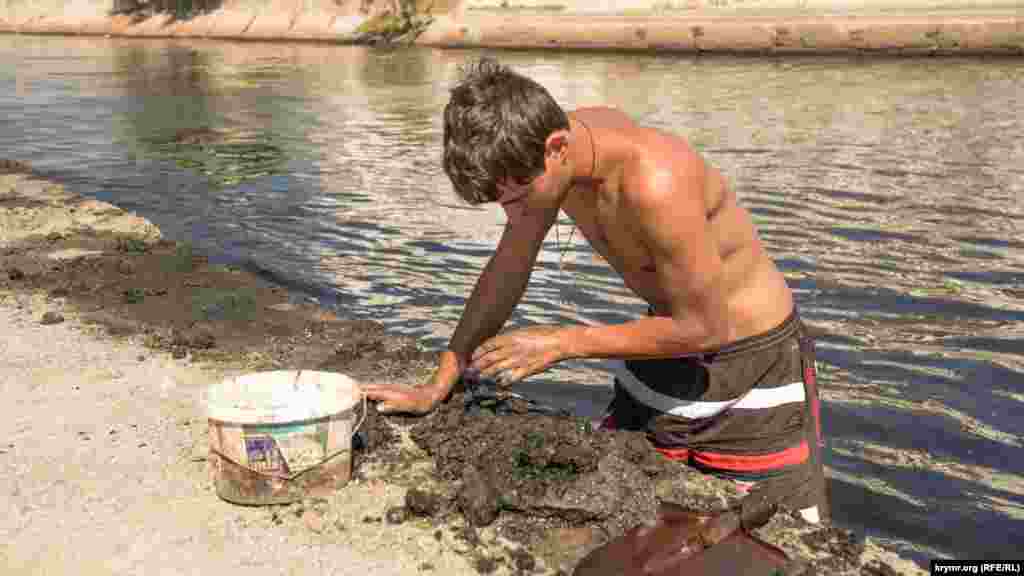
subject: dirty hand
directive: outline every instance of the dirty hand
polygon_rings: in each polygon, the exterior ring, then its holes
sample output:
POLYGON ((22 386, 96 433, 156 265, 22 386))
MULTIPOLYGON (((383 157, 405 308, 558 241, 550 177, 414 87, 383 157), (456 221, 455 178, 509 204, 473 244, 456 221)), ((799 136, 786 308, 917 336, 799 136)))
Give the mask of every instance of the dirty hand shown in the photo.
POLYGON ((567 358, 564 347, 562 328, 555 326, 533 326, 503 333, 484 342, 473 352, 470 370, 477 373, 481 377, 494 379, 503 384, 508 384, 543 371, 558 362, 567 358))
POLYGON ((416 387, 380 384, 368 384, 363 386, 363 390, 368 400, 378 401, 377 410, 381 413, 407 413, 421 415, 430 412, 439 402, 437 395, 431 387, 416 387))

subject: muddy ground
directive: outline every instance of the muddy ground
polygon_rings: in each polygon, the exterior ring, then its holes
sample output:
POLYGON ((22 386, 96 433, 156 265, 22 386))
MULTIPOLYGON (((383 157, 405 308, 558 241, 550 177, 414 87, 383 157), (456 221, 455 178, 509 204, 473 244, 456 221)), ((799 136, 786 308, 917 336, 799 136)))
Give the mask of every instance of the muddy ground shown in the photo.
MULTIPOLYGON (((416 524, 427 538, 443 541, 469 558, 479 574, 568 573, 589 550, 656 516, 659 502, 674 502, 696 511, 713 512, 737 505, 740 496, 732 483, 705 476, 654 455, 643 436, 627 432, 593 432, 588 422, 572 417, 531 413, 523 399, 502 397, 501 408, 466 410, 464 395, 457 395, 438 410, 424 418, 383 417, 370 408, 355 461, 355 479, 401 486, 406 490, 405 505, 363 519, 363 523, 416 524)), ((50 183, 31 178, 29 167, 5 162, 0 167, 0 291, 31 292, 62 303, 60 311, 41 314, 40 323, 60 323, 70 313, 118 338, 128 338, 194 363, 248 371, 303 368, 343 372, 357 379, 421 385, 433 368, 435 353, 421 349, 415 340, 387 333, 377 322, 347 320, 300 300, 246 270, 212 264, 187 245, 164 240, 148 223, 106 204, 77 197, 50 183)), ((785 550, 801 569, 832 574, 887 574, 908 572, 912 566, 836 527, 813 527, 784 511, 758 532, 761 537, 785 550)), ((338 499, 316 499, 286 506, 269 506, 264 511, 273 524, 293 523, 323 535, 345 537, 336 523, 338 499)))

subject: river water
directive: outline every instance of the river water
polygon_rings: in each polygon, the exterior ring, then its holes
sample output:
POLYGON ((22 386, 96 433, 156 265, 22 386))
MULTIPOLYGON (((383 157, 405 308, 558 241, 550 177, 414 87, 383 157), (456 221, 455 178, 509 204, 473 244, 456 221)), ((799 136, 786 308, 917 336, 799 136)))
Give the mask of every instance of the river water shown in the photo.
MULTIPOLYGON (((837 523, 884 540, 926 567, 928 557, 1019 558, 1024 536, 1024 139, 1024 70, 1019 60, 683 57, 510 51, 499 58, 544 84, 564 106, 615 105, 644 123, 682 133, 731 179, 795 292, 805 321, 820 331, 819 364, 828 447, 825 457, 837 523)), ((247 267, 347 315, 374 318, 435 348, 443 346, 504 225, 500 210, 462 206, 440 168, 441 113, 459 65, 479 52, 215 42, 0 36, 0 156, 20 160, 78 191, 138 212, 154 222, 172 239, 189 241, 218 260, 247 267), (172 141, 181 129, 216 129, 216 140, 172 141)), ((630 294, 563 219, 548 239, 527 293, 512 322, 621 322, 642 314, 646 306, 630 294)), ((610 396, 604 364, 577 361, 522 383, 522 390, 594 417, 610 396)))

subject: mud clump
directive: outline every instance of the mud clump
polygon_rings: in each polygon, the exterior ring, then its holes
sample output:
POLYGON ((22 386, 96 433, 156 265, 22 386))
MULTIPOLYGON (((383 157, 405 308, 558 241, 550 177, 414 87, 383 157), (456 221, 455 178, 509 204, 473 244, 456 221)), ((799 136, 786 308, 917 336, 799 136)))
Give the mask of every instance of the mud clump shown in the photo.
MULTIPOLYGON (((410 438, 432 458, 439 483, 453 486, 454 507, 467 522, 464 532, 475 534, 477 530, 492 530, 521 547, 520 551, 506 550, 497 556, 488 545, 470 549, 481 573, 494 568, 490 561, 500 555, 510 568, 526 572, 542 562, 546 568, 568 574, 590 553, 642 525, 650 526, 668 508, 684 509, 689 519, 709 519, 728 510, 739 511, 746 501, 733 482, 698 472, 683 464, 666 459, 653 450, 643 432, 592 430, 586 420, 539 411, 527 400, 510 394, 482 395, 470 387, 409 427, 410 438)), ((826 524, 812 526, 795 513, 780 506, 753 525, 768 522, 748 535, 739 535, 694 560, 693 566, 731 566, 748 562, 768 568, 782 561, 786 575, 821 573, 852 574, 888 574, 899 558, 875 546, 870 552, 851 532, 826 524), (748 553, 754 551, 775 550, 772 562, 748 553)), ((462 534, 458 538, 472 544, 472 539, 462 534)))
POLYGON ((462 488, 458 493, 458 505, 463 514, 470 523, 477 526, 485 526, 494 522, 497 518, 502 496, 496 492, 494 482, 484 477, 482 473, 478 468, 471 466, 465 469, 462 478, 462 488))
POLYGON ((427 491, 416 489, 411 489, 406 492, 405 503, 406 507, 410 514, 422 517, 433 517, 441 510, 442 506, 441 497, 436 494, 427 491))
POLYGON ((23 243, 7 246, 0 263, 5 279, 23 289, 45 292, 54 298, 62 298, 87 321, 105 326, 112 335, 143 335, 145 345, 196 361, 224 364, 253 371, 302 368, 341 372, 361 381, 407 381, 424 378, 434 356, 420 349, 414 339, 388 334, 382 325, 369 320, 344 320, 310 302, 290 303, 284 290, 241 267, 211 264, 206 257, 195 255, 188 245, 168 241, 144 242, 138 238, 84 231, 45 244, 32 237, 23 243), (57 260, 47 254, 69 254, 57 260))
MULTIPOLYGON (((545 556, 547 563, 568 568, 596 546, 656 517, 660 501, 667 500, 705 512, 720 511, 737 502, 740 496, 732 482, 706 476, 656 455, 642 433, 623 431, 594 431, 586 419, 530 412, 522 402, 509 404, 520 408, 500 415, 488 409, 467 411, 466 396, 460 393, 409 429, 412 440, 433 458, 439 481, 456 485, 455 503, 469 525, 481 527, 493 525, 509 540, 521 542, 531 553, 545 556)), ((497 404, 509 405, 499 398, 497 404)))

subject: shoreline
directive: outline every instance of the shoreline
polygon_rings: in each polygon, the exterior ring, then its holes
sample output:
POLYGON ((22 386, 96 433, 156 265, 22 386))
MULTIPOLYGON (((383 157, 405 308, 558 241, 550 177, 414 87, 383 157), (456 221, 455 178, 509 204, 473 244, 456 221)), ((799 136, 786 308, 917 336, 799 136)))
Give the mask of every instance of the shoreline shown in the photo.
POLYGON ((180 18, 167 13, 154 13, 143 18, 125 15, 109 15, 100 10, 56 14, 0 15, 0 33, 35 35, 58 35, 142 38, 189 38, 353 44, 411 44, 442 49, 472 48, 622 51, 656 53, 781 55, 834 54, 913 56, 1024 56, 1024 10, 1009 8, 982 10, 930 10, 899 12, 870 10, 818 13, 805 10, 768 10, 743 14, 707 9, 664 13, 610 14, 564 13, 540 10, 471 10, 424 16, 398 37, 366 35, 367 17, 326 12, 310 13, 267 10, 258 13, 238 8, 223 9, 180 18))
MULTIPOLYGON (((0 332, 0 384, 16 416, 0 423, 0 505, 8 515, 0 527, 0 563, 19 574, 75 574, 146 573, 153 571, 256 574, 361 572, 399 576, 419 575, 426 560, 444 574, 476 575, 469 558, 450 549, 451 533, 438 540, 420 523, 383 523, 387 509, 402 506, 408 485, 426 482, 423 463, 416 470, 396 471, 389 461, 409 443, 379 441, 356 454, 358 465, 347 487, 322 500, 309 499, 289 506, 245 507, 225 503, 216 494, 209 461, 208 436, 202 393, 209 384, 251 371, 309 365, 324 356, 342 372, 364 375, 373 370, 410 385, 419 377, 414 350, 364 323, 347 323, 315 307, 289 301, 282 291, 240 271, 208 265, 202 255, 176 252, 151 222, 107 203, 79 196, 54 183, 34 176, 25 165, 0 161, 0 332), (210 301, 177 298, 169 277, 196 290, 251 297, 250 315, 278 317, 271 334, 267 323, 220 317, 190 321, 188 311, 211 312, 210 301), (352 348, 326 346, 306 330, 338 334, 325 326, 350 329, 352 348), (163 288, 141 277, 173 262, 163 288), (73 543, 54 547, 54 535, 75 534, 73 543), (259 333, 246 340, 231 325, 259 333), (408 358, 404 371, 388 367, 400 358, 408 358), (175 315, 185 317, 185 326, 171 324, 175 315), (358 358, 360 345, 373 351, 358 358)), ((374 433, 386 426, 369 413, 374 433)), ((221 304, 247 299, 220 299, 221 304)))
MULTIPOLYGON (((202 255, 179 252, 180 244, 167 242, 150 222, 107 203, 85 198, 29 174, 0 173, 0 326, 8 337, 0 376, 11 403, 20 407, 18 417, 0 426, 7 440, 0 445, 0 488, 16 515, 0 532, 9 546, 0 555, 21 574, 74 571, 98 575, 115 563, 146 572, 156 564, 279 574, 286 569, 366 570, 375 574, 552 574, 570 568, 599 541, 593 528, 554 528, 529 553, 536 555, 536 570, 520 571, 524 548, 503 538, 502 523, 474 527, 455 509, 429 517, 402 516, 412 488, 426 489, 454 501, 459 483, 439 479, 433 459, 408 439, 415 419, 369 415, 367 453, 359 452, 352 482, 326 499, 257 509, 223 503, 214 492, 207 467, 208 449, 200 389, 216 380, 247 371, 312 367, 342 372, 359 379, 377 378, 416 386, 430 368, 432 358, 401 337, 388 335, 372 323, 347 321, 309 305, 291 303, 284 291, 245 272, 208 265, 202 255), (188 299, 180 289, 202 296, 204 289, 250 295, 252 307, 239 304, 235 310, 254 318, 207 316, 188 321, 190 311, 205 315, 215 308, 202 297, 188 299), (70 525, 76 534, 89 534, 86 545, 45 555, 54 535, 70 525), (168 272, 149 285, 142 276, 168 272)), ((829 566, 830 573, 854 575, 865 569, 890 569, 902 574, 926 573, 869 538, 856 542, 840 528, 810 525, 782 512, 758 533, 803 564, 829 566)), ((701 475, 682 475, 678 479, 689 494, 709 491, 725 503, 735 496, 733 484, 701 475)))

